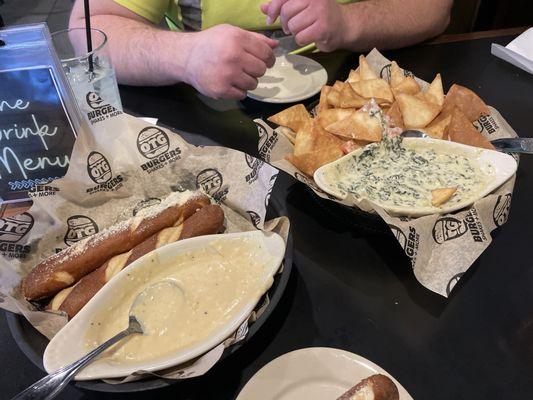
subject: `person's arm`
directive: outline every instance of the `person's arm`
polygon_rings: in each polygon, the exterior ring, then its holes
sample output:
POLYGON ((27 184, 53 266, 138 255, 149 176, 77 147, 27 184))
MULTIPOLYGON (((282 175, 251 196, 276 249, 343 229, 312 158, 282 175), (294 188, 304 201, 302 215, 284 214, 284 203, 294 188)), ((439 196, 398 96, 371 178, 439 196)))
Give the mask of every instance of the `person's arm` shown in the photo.
MULTIPOLYGON (((188 33, 168 31, 155 27, 151 22, 120 5, 110 0, 91 0, 91 25, 105 32, 108 37, 110 54, 120 83, 134 85, 164 85, 182 82, 191 84, 202 93, 214 98, 243 98, 247 90, 254 89, 257 85, 257 77, 262 76, 267 68, 274 63, 273 49, 277 42, 256 33, 249 32, 227 25, 221 25, 202 32, 188 33)), ((77 0, 73 8, 69 23, 70 28, 85 27, 83 1, 77 0)))
POLYGON ((376 47, 380 49, 390 49, 411 45, 442 33, 448 25, 453 0, 370 0, 341 5, 332 0, 273 0, 262 5, 262 10, 267 16, 267 21, 273 21, 279 16, 285 31, 294 35, 298 44, 304 45, 314 42, 321 51, 330 51, 341 48, 357 51, 364 51, 376 47))

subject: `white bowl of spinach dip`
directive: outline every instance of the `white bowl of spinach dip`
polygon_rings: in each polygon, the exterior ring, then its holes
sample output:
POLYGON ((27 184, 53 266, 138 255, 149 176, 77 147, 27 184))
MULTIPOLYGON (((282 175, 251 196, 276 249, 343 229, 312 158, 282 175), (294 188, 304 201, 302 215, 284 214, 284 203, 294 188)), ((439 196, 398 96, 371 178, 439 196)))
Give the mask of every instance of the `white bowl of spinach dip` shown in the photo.
POLYGON ((314 175, 315 181, 322 190, 340 199, 345 203, 367 210, 379 206, 390 214, 416 217, 431 214, 452 212, 466 207, 489 194, 510 178, 515 173, 517 166, 515 159, 509 155, 495 151, 478 148, 454 142, 427 138, 404 138, 384 135, 382 142, 373 143, 352 152, 337 160, 318 169, 314 175), (435 205, 434 194, 447 188, 452 194, 443 204, 435 205))

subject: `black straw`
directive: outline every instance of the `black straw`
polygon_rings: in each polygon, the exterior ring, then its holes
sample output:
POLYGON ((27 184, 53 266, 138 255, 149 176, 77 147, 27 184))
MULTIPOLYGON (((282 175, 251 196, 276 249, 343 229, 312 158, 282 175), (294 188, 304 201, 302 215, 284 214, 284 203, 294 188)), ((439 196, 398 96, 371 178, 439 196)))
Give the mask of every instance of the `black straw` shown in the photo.
POLYGON ((92 46, 91 23, 90 19, 90 15, 89 0, 84 0, 85 25, 86 30, 87 48, 87 52, 90 54, 88 59, 89 63, 89 70, 92 74, 93 70, 93 63, 92 46))

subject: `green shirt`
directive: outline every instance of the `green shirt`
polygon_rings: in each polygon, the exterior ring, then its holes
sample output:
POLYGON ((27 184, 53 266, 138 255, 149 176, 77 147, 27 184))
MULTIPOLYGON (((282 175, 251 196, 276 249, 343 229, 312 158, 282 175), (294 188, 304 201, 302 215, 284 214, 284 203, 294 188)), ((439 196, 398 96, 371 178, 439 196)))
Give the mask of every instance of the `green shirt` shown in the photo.
MULTIPOLYGON (((266 26, 266 17, 261 11, 259 6, 267 0, 114 0, 114 1, 155 24, 159 24, 164 18, 171 29, 182 30, 202 30, 223 23, 228 23, 249 30, 271 30, 281 28, 278 21, 270 26, 266 26)), ((353 2, 350 0, 336 0, 340 3, 353 2)))

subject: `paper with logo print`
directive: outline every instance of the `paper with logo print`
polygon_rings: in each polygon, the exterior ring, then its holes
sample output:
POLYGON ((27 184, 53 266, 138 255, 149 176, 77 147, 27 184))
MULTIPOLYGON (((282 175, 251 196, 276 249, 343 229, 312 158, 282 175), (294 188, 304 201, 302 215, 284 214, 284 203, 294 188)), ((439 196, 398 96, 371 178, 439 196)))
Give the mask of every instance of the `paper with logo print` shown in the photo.
MULTIPOLYGON (((21 297, 19 286, 21 279, 41 260, 79 242, 104 229, 134 216, 148 207, 156 206, 173 193, 200 190, 207 194, 224 209, 226 232, 236 232, 257 229, 278 232, 285 240, 288 235, 288 220, 285 216, 265 222, 266 211, 278 170, 266 163, 236 150, 215 146, 198 147, 188 143, 175 133, 124 113, 88 94, 89 110, 85 116, 91 131, 80 132, 74 146, 67 174, 61 179, 37 186, 30 192, 34 203, 30 210, 19 215, 0 218, 0 308, 24 315, 33 326, 50 339, 67 322, 64 315, 41 311, 21 297)), ((158 374, 170 378, 181 379, 205 373, 221 356, 220 348, 216 348, 198 359, 158 374)), ((243 327, 223 345, 228 346, 244 338, 243 327)), ((264 307, 261 303, 248 320, 252 323, 264 307)), ((141 370, 135 376, 145 375, 141 370)))
MULTIPOLYGON (((377 206, 367 201, 361 201, 361 210, 378 213, 387 224, 411 261, 414 273, 419 282, 427 288, 447 298, 460 278, 491 243, 491 232, 506 222, 509 214, 515 180, 514 176, 492 193, 478 201, 469 208, 449 215, 430 215, 414 219, 406 217, 393 217, 377 206)), ((262 119, 255 119, 259 136, 259 155, 272 165, 290 174, 309 187, 320 197, 346 205, 351 206, 348 201, 342 201, 322 191, 313 180, 286 160, 285 156, 293 153, 293 145, 285 136, 262 119)), ((479 118, 474 124, 482 134, 491 140, 509 137, 517 137, 516 133, 504 119, 497 110, 489 106, 491 114, 479 118)), ((390 81, 390 61, 375 49, 366 56, 367 64, 382 78, 390 81)), ((414 77, 422 88, 428 87, 428 83, 418 78, 414 77)), ((404 70, 405 76, 414 76, 410 71, 404 70)))

